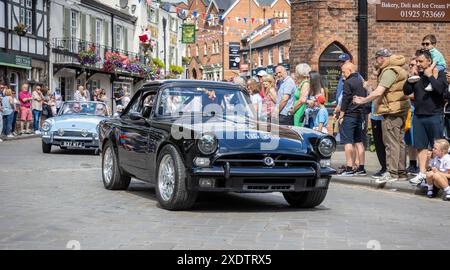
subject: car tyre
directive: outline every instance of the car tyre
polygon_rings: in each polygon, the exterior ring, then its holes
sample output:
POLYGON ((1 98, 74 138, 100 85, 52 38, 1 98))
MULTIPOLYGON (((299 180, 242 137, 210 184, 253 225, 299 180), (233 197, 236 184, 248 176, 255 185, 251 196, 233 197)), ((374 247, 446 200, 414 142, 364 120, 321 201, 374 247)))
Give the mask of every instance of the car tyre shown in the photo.
POLYGON ((46 144, 43 140, 42 142, 42 149, 43 153, 50 153, 51 151, 51 149, 52 145, 50 144, 46 144))
POLYGON ((123 173, 121 171, 118 165, 117 158, 112 144, 109 140, 105 145, 102 152, 102 177, 105 188, 109 190, 123 190, 127 189, 130 183, 131 178, 123 173))
POLYGON ((186 171, 184 163, 180 155, 175 147, 171 145, 165 145, 162 149, 158 157, 157 164, 157 173, 156 177, 157 181, 156 186, 156 195, 161 208, 169 210, 183 210, 191 208, 197 199, 198 191, 187 190, 187 182, 186 171))
POLYGON ((320 190, 309 191, 295 192, 284 192, 283 195, 285 199, 290 205, 291 206, 297 208, 311 208, 315 207, 319 205, 323 202, 325 198, 327 193, 327 189, 324 189, 320 190))

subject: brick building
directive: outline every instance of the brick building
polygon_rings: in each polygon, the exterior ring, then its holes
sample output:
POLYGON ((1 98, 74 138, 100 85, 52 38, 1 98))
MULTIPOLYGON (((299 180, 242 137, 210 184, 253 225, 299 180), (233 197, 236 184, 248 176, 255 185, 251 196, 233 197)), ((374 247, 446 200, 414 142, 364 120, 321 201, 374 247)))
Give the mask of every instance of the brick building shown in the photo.
POLYGON ((189 16, 187 21, 196 24, 196 40, 195 44, 190 44, 186 46, 187 50, 186 55, 192 58, 188 66, 188 78, 196 79, 217 80, 227 80, 233 77, 240 75, 239 67, 241 63, 238 52, 241 50, 241 40, 256 29, 269 23, 272 18, 276 17, 280 20, 276 21, 279 24, 284 24, 286 27, 290 25, 290 2, 287 0, 191 0, 188 4, 189 16))
POLYGON ((240 66, 241 70, 240 76, 245 77, 255 76, 260 70, 263 70, 270 74, 274 75, 276 66, 283 65, 289 70, 289 54, 291 34, 290 27, 287 26, 281 27, 274 22, 269 25, 265 25, 254 31, 248 36, 241 40, 241 52, 242 65, 240 66), (251 42, 251 51, 252 59, 251 64, 252 68, 250 72, 250 62, 248 57, 250 49, 249 42, 251 42))
MULTIPOLYGON (((338 54, 342 52, 350 53, 356 65, 366 62, 360 69, 368 66, 367 72, 371 81, 375 80, 372 67, 373 57, 377 49, 384 47, 391 49, 394 53, 403 55, 407 57, 412 56, 416 50, 420 48, 422 39, 426 34, 435 34, 438 41, 437 47, 450 62, 450 24, 443 22, 423 22, 383 21, 377 20, 377 4, 388 1, 372 0, 367 0, 367 47, 366 51, 360 45, 358 30, 359 18, 365 19, 359 16, 360 1, 354 0, 338 0, 318 1, 292 0, 291 7, 292 26, 290 60, 290 67, 292 72, 298 63, 307 62, 316 70, 320 70, 330 92, 330 101, 334 100, 339 67, 335 61, 338 54), (358 60, 360 52, 367 55, 366 59, 358 60)), ((414 3, 417 1, 402 1, 414 3)), ((449 8, 447 4, 447 12, 450 12, 449 8)))

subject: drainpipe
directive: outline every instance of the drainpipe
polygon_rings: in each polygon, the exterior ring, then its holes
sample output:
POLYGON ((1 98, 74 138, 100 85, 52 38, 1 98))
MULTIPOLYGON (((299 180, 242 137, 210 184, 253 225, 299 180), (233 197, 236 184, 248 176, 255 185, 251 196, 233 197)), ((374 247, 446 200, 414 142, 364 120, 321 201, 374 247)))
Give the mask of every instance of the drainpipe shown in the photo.
POLYGON ((358 18, 357 16, 358 24, 358 68, 361 74, 366 81, 368 77, 368 56, 367 52, 368 48, 368 32, 367 34, 368 26, 368 15, 367 0, 359 0, 358 11, 358 18))
MULTIPOLYGON (((115 44, 114 19, 114 14, 111 14, 111 47, 112 49, 111 54, 115 49, 115 44)), ((111 111, 114 112, 115 99, 114 96, 114 86, 113 84, 115 79, 115 75, 111 75, 110 84, 111 82, 111 111)), ((108 42, 107 40, 106 42, 108 42)))
POLYGON ((51 13, 51 0, 47 0, 47 48, 47 55, 48 59, 47 66, 47 81, 48 79, 47 86, 49 87, 50 91, 53 89, 53 69, 49 69, 52 67, 50 63, 52 59, 51 58, 51 41, 50 37, 51 29, 50 21, 51 13))

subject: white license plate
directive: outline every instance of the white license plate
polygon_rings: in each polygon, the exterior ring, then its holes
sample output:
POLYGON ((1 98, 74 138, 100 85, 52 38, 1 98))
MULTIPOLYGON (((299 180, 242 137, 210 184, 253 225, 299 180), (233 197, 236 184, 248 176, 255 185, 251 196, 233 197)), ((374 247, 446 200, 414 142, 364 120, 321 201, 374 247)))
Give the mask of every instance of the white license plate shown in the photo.
POLYGON ((65 147, 80 148, 84 148, 85 146, 84 142, 70 141, 64 141, 63 143, 62 141, 62 146, 65 147))

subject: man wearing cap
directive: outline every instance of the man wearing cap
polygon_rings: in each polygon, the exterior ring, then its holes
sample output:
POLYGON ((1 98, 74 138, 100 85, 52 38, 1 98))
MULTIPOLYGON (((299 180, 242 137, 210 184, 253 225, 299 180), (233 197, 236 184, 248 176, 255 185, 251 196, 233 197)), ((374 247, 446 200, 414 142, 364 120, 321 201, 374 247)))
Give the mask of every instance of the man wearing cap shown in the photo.
POLYGON ((279 125, 293 125, 294 120, 293 116, 290 112, 293 106, 295 97, 295 92, 297 88, 295 83, 293 79, 288 75, 286 69, 281 65, 276 67, 275 71, 278 78, 281 82, 280 87, 278 91, 276 108, 277 108, 279 115, 279 125))
MULTIPOLYGON (((344 85, 344 77, 342 74, 341 77, 339 79, 336 91, 336 108, 335 113, 339 113, 342 100, 342 96, 344 85)), ((349 55, 345 53, 344 53, 340 55, 339 54, 338 61, 341 67, 347 63, 351 63, 351 59, 349 55)), ((339 116, 337 115, 336 117, 338 118, 339 116)))
POLYGON ((375 55, 375 67, 378 72, 378 87, 366 97, 354 97, 353 102, 357 104, 364 104, 376 99, 375 104, 375 113, 383 116, 382 125, 382 135, 386 150, 387 164, 388 171, 380 178, 375 181, 380 184, 395 181, 400 179, 407 180, 406 167, 406 155, 404 137, 404 129, 407 113, 410 105, 408 97, 403 94, 403 87, 407 78, 407 71, 402 68, 406 61, 404 56, 398 55, 394 55, 387 49, 379 49, 375 55))

